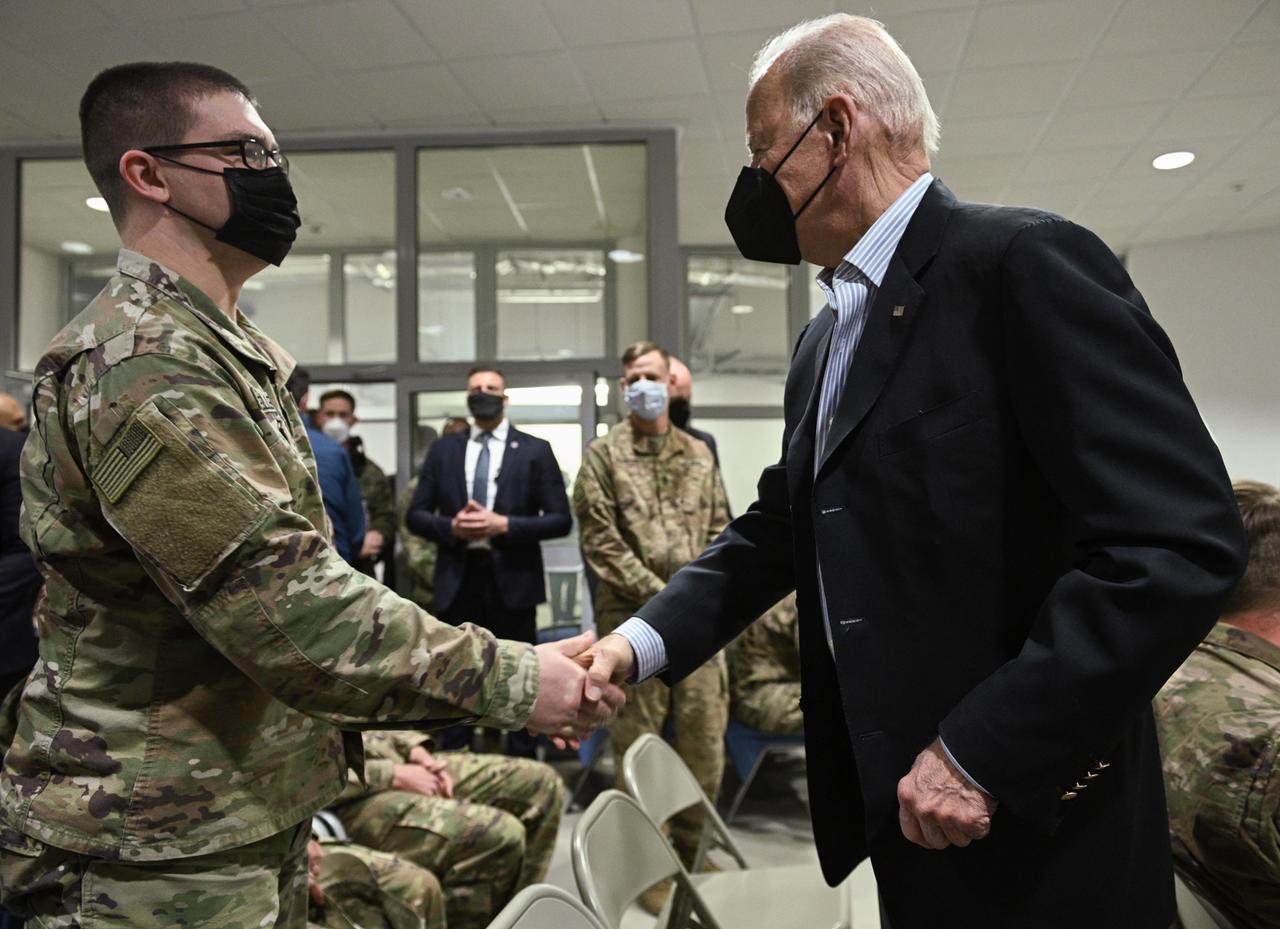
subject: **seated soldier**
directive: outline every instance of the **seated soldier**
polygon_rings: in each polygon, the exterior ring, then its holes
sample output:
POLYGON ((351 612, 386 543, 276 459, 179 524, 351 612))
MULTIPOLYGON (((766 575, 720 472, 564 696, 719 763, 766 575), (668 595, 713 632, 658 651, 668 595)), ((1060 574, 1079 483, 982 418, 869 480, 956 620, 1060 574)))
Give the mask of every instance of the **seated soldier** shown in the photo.
POLYGON ((1274 929, 1280 925, 1280 584, 1280 489, 1259 482, 1239 481, 1234 486, 1247 534, 1249 552, 1246 571, 1214 628, 1159 693, 1155 701, 1175 864, 1189 884, 1233 921, 1239 929, 1274 929))
POLYGON ((564 801, 562 780, 548 765, 527 759, 465 752, 431 754, 431 736, 415 731, 365 733, 365 786, 351 776, 347 790, 333 808, 354 842, 390 853, 431 871, 443 887, 447 920, 451 929, 483 929, 518 890, 543 879, 550 863, 564 801))
POLYGON ((446 929, 443 893, 439 883, 431 872, 395 856, 347 842, 313 840, 308 845, 311 911, 308 929, 350 929, 353 925, 365 929, 446 929))
POLYGON ((799 703, 800 693, 800 666, 797 609, 793 592, 749 626, 729 649, 731 701, 731 715, 745 725, 770 735, 800 735, 803 731, 803 721, 799 703))

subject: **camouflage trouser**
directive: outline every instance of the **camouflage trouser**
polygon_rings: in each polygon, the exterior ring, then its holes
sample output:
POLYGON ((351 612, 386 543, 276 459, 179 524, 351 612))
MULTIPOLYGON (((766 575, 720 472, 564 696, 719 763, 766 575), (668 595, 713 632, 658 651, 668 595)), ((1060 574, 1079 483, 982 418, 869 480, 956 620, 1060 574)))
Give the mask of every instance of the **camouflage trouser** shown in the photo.
POLYGON ((25 916, 31 929, 76 929, 112 925, 137 929, 303 929, 307 921, 307 842, 310 820, 258 842, 208 855, 150 862, 125 862, 92 857, 47 846, 5 830, 0 837, 0 901, 17 914, 25 916))
POLYGON ((733 715, 742 723, 752 728, 771 735, 801 735, 803 731, 803 715, 799 707, 800 683, 787 681, 760 685, 750 690, 745 699, 738 701, 733 707, 733 715))
POLYGON ((336 810, 353 840, 395 854, 435 873, 443 887, 450 929, 482 929, 517 891, 544 878, 554 849, 564 799, 561 779, 550 767, 539 762, 503 756, 452 752, 440 754, 454 780, 454 799, 427 797, 403 791, 385 791, 344 804, 336 810))
POLYGON ((350 843, 323 842, 325 854, 316 880, 327 898, 313 925, 332 929, 446 929, 443 893, 440 884, 432 873, 398 857, 350 843))
MULTIPOLYGON (((719 791, 725 763, 724 734, 728 721, 729 706, 727 666, 723 652, 719 654, 671 688, 656 678, 626 688, 627 702, 608 726, 618 780, 621 786, 622 760, 626 750, 642 735, 650 732, 661 737, 669 718, 673 745, 713 804, 719 791)), ((687 866, 691 865, 703 826, 704 817, 697 811, 678 814, 670 823, 670 832, 673 843, 687 866)))

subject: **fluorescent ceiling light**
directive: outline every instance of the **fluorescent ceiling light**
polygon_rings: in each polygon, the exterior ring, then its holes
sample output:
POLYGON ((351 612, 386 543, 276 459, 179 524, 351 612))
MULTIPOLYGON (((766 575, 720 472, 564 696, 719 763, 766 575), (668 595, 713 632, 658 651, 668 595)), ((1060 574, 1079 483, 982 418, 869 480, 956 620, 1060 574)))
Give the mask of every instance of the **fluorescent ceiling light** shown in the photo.
POLYGON ((500 303, 517 304, 550 304, 599 303, 602 298, 600 292, 592 291, 499 291, 498 298, 500 303))
POLYGON ((754 312, 754 308, 752 305, 740 304, 731 306, 731 313, 734 315, 747 315, 754 312))
POLYGON ((90 209, 100 212, 109 212, 109 208, 107 203, 103 197, 99 196, 86 198, 85 203, 90 209))
POLYGON ((1175 151, 1162 154, 1153 159, 1152 167, 1159 170, 1172 170, 1184 167, 1192 163, 1196 157, 1194 153, 1187 151, 1175 151))
POLYGON ((60 248, 65 252, 76 255, 88 255, 94 252, 93 247, 87 243, 79 241, 64 241, 60 243, 60 248))
POLYGON ((634 252, 628 249, 619 248, 608 251, 608 257, 617 264, 627 264, 643 262, 645 257, 642 253, 634 252))

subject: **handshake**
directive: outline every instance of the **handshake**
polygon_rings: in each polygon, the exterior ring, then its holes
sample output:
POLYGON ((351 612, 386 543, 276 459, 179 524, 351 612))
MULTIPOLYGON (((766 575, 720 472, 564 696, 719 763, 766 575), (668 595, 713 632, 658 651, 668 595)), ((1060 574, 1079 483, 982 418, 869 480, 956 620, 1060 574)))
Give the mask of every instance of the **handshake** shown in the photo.
POLYGON ((609 720, 626 701, 621 685, 635 668, 635 654, 625 638, 615 634, 607 635, 596 644, 593 632, 586 632, 571 638, 535 647, 539 665, 539 690, 528 724, 531 734, 546 734, 561 748, 589 735, 609 720))

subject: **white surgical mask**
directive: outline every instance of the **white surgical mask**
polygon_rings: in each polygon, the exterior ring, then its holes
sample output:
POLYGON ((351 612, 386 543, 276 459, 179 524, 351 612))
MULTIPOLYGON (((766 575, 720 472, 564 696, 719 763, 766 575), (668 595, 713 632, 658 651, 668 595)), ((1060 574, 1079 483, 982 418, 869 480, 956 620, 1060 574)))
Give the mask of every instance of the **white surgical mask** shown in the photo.
POLYGON ((340 444, 346 443, 350 435, 350 428, 346 421, 336 416, 325 421, 322 427, 322 432, 329 437, 340 444))
POLYGON ((666 383, 642 379, 627 386, 624 396, 627 407, 643 420, 652 421, 658 420, 667 406, 668 392, 666 383))

